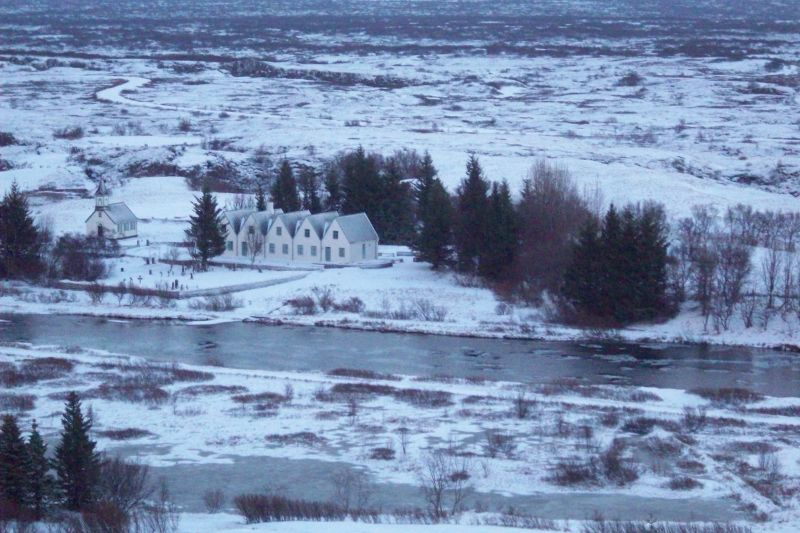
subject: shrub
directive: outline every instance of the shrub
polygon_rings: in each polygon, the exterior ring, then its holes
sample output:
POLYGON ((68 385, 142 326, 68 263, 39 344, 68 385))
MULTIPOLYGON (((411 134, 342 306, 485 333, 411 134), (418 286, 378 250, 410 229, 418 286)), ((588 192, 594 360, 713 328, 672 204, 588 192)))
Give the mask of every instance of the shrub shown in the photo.
POLYGON ((334 308, 335 304, 335 301, 332 288, 327 286, 324 287, 314 286, 311 290, 319 306, 324 313, 334 308))
POLYGON ((644 417, 636 417, 626 421, 621 428, 624 431, 640 435, 645 435, 651 432, 658 422, 656 419, 644 417))
POLYGON ((688 406, 684 408, 682 420, 682 424, 686 431, 693 433, 702 429, 707 424, 707 414, 705 408, 693 408, 688 406))
POLYGON ((221 385, 207 384, 205 385, 193 385, 180 390, 176 392, 177 395, 181 395, 193 397, 202 395, 223 394, 242 394, 248 391, 247 387, 233 385, 229 386, 221 385))
POLYGON ((301 445, 311 447, 321 445, 325 443, 325 439, 312 432, 306 431, 288 434, 271 434, 264 437, 267 442, 283 445, 301 445))
POLYGON ((401 379, 398 377, 390 374, 386 374, 364 369, 342 368, 337 368, 326 372, 330 376, 341 377, 360 378, 365 379, 388 380, 395 381, 401 379))
POLYGON ((447 316, 448 312, 445 307, 433 304, 429 299, 416 299, 414 303, 418 316, 423 320, 431 322, 443 322, 447 316))
POLYGON ((237 403, 242 404, 259 404, 267 408, 277 408, 282 403, 287 401, 286 397, 280 394, 271 392, 262 392, 264 393, 250 394, 242 394, 233 396, 232 400, 237 403))
POLYGON ((486 433, 486 442, 484 446, 484 449, 489 457, 494 458, 501 454, 508 458, 512 458, 516 449, 516 445, 513 435, 501 433, 493 430, 488 430, 486 433))
POLYGON ((112 429, 95 432, 100 436, 111 439, 112 440, 119 441, 135 439, 151 436, 154 434, 144 429, 134 428, 126 428, 124 429, 112 429))
POLYGON ((112 401, 127 401, 137 403, 143 403, 157 405, 165 403, 170 397, 169 393, 160 387, 151 384, 141 383, 103 383, 98 387, 85 392, 84 398, 97 398, 112 401))
POLYGON ((370 455, 370 459, 377 460, 395 460, 395 451, 393 448, 385 447, 376 447, 371 450, 370 455))
POLYGON ((279 496, 255 494, 241 494, 234 499, 234 504, 238 511, 245 519, 247 523, 281 522, 293 520, 320 521, 341 521, 348 517, 352 519, 362 519, 369 518, 369 522, 375 522, 378 516, 377 512, 358 509, 349 509, 334 503, 299 500, 294 500, 279 496))
POLYGON ((24 411, 34 410, 36 397, 34 395, 26 394, 20 394, 0 393, 0 412, 6 412, 15 411, 19 412, 24 411))
POLYGON ((700 482, 688 476, 678 476, 670 479, 668 486, 671 490, 691 490, 704 486, 700 482))
POLYGON ((368 396, 377 395, 391 395, 395 393, 396 389, 388 385, 368 383, 343 383, 339 384, 336 384, 331 387, 330 392, 335 395, 345 396, 350 395, 368 396))
POLYGON ((242 306, 242 302, 234 297, 230 294, 223 294, 221 295, 215 295, 207 296, 202 299, 192 300, 188 306, 192 309, 213 312, 231 311, 242 306))
POLYGON ((82 138, 84 135, 84 129, 80 126, 73 127, 67 127, 60 129, 54 130, 53 137, 58 139, 75 140, 82 138))
POLYGON ((428 407, 432 408, 443 407, 453 405, 452 396, 450 392, 443 391, 412 389, 398 389, 394 395, 396 399, 406 402, 418 407, 428 407))
POLYGON ((364 312, 365 308, 365 304, 360 298, 356 297, 351 297, 343 301, 335 304, 334 305, 335 310, 339 311, 359 314, 364 312))
POLYGON ((314 315, 317 311, 316 303, 312 297, 308 296, 302 296, 294 298, 285 301, 284 304, 292 308, 295 315, 314 315))
POLYGON ((558 462, 553 468, 550 475, 547 479, 556 484, 562 486, 587 485, 595 485, 599 484, 599 478, 597 466, 592 461, 584 462, 572 460, 558 462))
POLYGON ((619 439, 615 439, 611 444, 607 450, 600 455, 600 463, 602 467, 604 476, 610 481, 620 486, 629 484, 638 479, 638 473, 623 457, 625 447, 624 442, 619 439))
POLYGON ((700 388, 689 391, 692 393, 710 401, 715 404, 724 405, 732 405, 736 406, 760 401, 764 399, 764 395, 742 388, 700 388))
POLYGON ((224 492, 220 489, 208 490, 203 495, 203 502, 207 512, 213 514, 220 512, 223 508, 225 504, 225 497, 224 492))
POLYGON ((18 144, 18 140, 16 139, 14 135, 9 132, 0 132, 0 147, 4 147, 12 145, 18 144))
POLYGON ((631 71, 618 80, 617 85, 623 87, 634 87, 639 85, 645 80, 641 75, 634 71, 631 71))

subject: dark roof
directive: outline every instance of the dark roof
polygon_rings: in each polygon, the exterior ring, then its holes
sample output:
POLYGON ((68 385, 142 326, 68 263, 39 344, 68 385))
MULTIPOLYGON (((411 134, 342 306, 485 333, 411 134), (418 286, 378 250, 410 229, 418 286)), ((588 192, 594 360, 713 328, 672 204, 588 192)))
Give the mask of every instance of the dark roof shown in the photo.
POLYGON ((322 238, 322 237, 330 222, 339 216, 338 212, 333 211, 331 212, 319 213, 307 217, 304 221, 308 221, 316 233, 318 238, 322 238))
POLYGON ((238 234, 241 228, 241 224, 244 219, 251 214, 255 212, 253 209, 242 209, 238 210, 226 211, 223 214, 227 219, 234 232, 238 234))
POLYGON ((298 211, 286 213, 279 215, 279 217, 282 221, 286 227, 292 237, 294 237, 298 226, 301 221, 306 217, 310 216, 310 212, 306 210, 298 211))
POLYGON ((352 243, 367 241, 378 241, 379 237, 366 214, 362 212, 356 214, 341 216, 335 219, 338 223, 349 242, 352 243))
POLYGON ((104 179, 100 179, 97 188, 95 192, 95 196, 109 196, 109 192, 105 184, 105 180, 104 179))
POLYGON ((264 211, 257 211, 250 215, 258 228, 262 235, 266 235, 272 225, 279 215, 283 214, 282 209, 278 209, 271 213, 264 211))

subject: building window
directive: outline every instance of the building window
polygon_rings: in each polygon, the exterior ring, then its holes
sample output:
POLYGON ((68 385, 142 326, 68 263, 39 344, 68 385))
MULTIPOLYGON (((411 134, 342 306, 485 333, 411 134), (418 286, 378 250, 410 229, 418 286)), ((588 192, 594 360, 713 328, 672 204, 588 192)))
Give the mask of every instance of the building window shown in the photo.
POLYGON ((269 253, 274 254, 275 252, 275 244, 273 243, 269 243, 269 253))
POLYGON ((333 239, 338 239, 339 233, 338 231, 334 230, 333 233, 333 239))
POLYGON ((303 245, 298 245, 297 248, 297 252, 298 256, 302 256, 304 251, 303 249, 303 245))
POLYGON ((317 247, 312 245, 310 248, 310 255, 314 257, 316 257, 317 253, 317 247))
POLYGON ((310 231, 309 229, 305 229, 304 232, 304 236, 307 238, 311 237, 310 236, 310 231))
POLYGON ((248 243, 246 242, 242 242, 241 247, 241 255, 243 256, 247 256, 248 254, 248 243))
POLYGON ((233 241, 227 241, 226 245, 226 249, 229 251, 232 251, 233 249, 233 241))
POLYGON ((282 234, 282 227, 277 227, 276 230, 276 235, 281 236, 282 234))
POLYGON ((340 258, 344 258, 345 256, 345 248, 341 247, 339 249, 339 256, 340 258))
POLYGON ((362 243, 362 258, 366 258, 366 243, 362 243))
POLYGON ((248 231, 249 234, 252 235, 255 233, 255 229, 254 226, 249 226, 248 231))
POLYGON ((282 247, 282 251, 284 255, 288 255, 289 251, 289 245, 287 244, 283 244, 282 247))

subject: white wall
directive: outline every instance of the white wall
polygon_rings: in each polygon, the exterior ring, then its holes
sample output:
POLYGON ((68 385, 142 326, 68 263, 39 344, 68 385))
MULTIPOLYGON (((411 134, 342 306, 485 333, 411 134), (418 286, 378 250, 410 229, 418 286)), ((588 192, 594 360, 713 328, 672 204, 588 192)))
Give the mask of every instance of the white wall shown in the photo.
POLYGON ((86 234, 89 236, 98 236, 98 226, 104 227, 104 237, 112 239, 118 239, 131 237, 135 237, 138 232, 138 224, 134 221, 133 227, 126 230, 121 224, 118 224, 111 219, 107 212, 103 211, 95 211, 89 218, 86 223, 86 234))
POLYGON ((265 244, 266 250, 265 258, 270 261, 287 262, 293 260, 293 246, 292 238, 282 220, 278 218, 269 230, 265 244), (272 245, 274 251, 270 252, 270 245, 272 245), (287 253, 284 253, 284 246, 285 244, 287 253), (277 235, 280 230, 281 235, 277 235))
POLYGON ((310 222, 306 219, 301 224, 294 238, 294 261, 305 263, 317 263, 322 261, 322 252, 321 241, 318 237, 310 222), (312 247, 316 247, 316 254, 311 254, 312 247), (303 253, 301 256, 298 249, 301 245, 303 253), (308 231, 309 236, 306 238, 306 231, 308 231))

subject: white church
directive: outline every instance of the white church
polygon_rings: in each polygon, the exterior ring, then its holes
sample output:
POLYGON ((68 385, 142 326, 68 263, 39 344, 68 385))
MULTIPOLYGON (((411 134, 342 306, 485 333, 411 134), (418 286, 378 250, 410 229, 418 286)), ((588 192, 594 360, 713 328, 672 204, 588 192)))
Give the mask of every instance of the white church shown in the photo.
POLYGON ((280 209, 275 209, 270 201, 265 212, 249 209, 225 211, 223 221, 226 233, 226 248, 223 256, 279 262, 340 264, 350 264, 377 259, 379 236, 365 213, 361 213, 343 216, 336 212, 312 214, 307 210, 285 213, 280 209))
POLYGON ((95 192, 95 208, 93 212, 86 220, 86 235, 118 240, 122 239, 133 238, 138 235, 138 218, 124 202, 109 203, 109 192, 102 178, 95 192))

